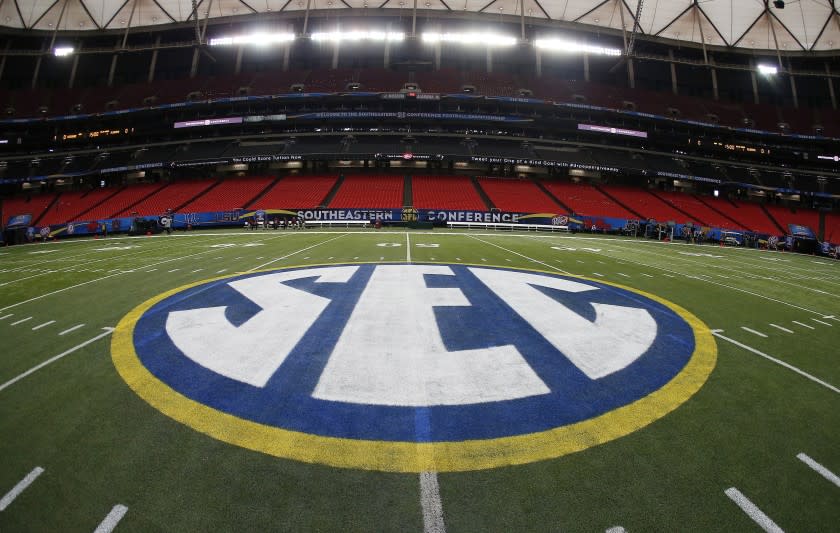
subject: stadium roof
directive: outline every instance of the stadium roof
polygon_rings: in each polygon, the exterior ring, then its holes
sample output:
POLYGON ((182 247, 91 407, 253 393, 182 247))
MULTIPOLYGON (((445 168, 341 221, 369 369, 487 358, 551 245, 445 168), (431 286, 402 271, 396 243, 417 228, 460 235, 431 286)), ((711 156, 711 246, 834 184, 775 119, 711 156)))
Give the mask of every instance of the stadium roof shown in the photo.
MULTIPOLYGON (((790 51, 840 50, 840 15, 837 0, 788 0, 784 9, 779 9, 766 0, 646 0, 639 22, 639 33, 671 39, 718 46, 773 50, 790 51)), ((193 0, 0 0, 0 26, 48 31, 61 30, 114 30, 194 21, 193 0)), ((593 28, 632 29, 639 0, 417 0, 416 9, 459 13, 474 12, 497 17, 501 15, 521 16, 523 4, 525 17, 586 25, 593 28)), ((410 12, 415 7, 414 0, 196 0, 200 18, 236 17, 281 12, 294 13, 309 9, 340 11, 350 9, 397 9, 410 12)))

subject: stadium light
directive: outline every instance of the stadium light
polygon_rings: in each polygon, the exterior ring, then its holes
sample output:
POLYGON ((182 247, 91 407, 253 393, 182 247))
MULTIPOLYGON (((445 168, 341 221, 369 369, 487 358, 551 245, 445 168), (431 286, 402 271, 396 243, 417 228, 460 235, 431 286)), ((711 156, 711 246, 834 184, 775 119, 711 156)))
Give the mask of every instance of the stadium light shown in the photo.
POLYGON ((433 44, 444 42, 449 42, 466 45, 483 45, 495 47, 508 46, 516 45, 517 41, 515 37, 487 32, 453 33, 425 32, 422 35, 422 41, 426 43, 433 44))
POLYGON ((764 64, 760 64, 756 66, 760 73, 766 76, 775 75, 778 73, 778 69, 776 66, 764 64))
POLYGON ((208 41, 210 46, 222 46, 245 45, 266 46, 293 41, 296 36, 292 33, 272 33, 259 32, 255 33, 236 36, 229 36, 216 38, 212 38, 208 41))
POLYGON ((536 48, 555 52, 574 53, 587 53, 597 55, 618 56, 622 53, 620 49, 585 44, 567 40, 555 38, 549 38, 545 39, 537 39, 533 42, 536 48))
POLYGON ((66 46, 64 47, 58 47, 54 48, 53 52, 55 57, 65 57, 71 55, 74 51, 73 47, 66 46))
POLYGON ((352 31, 314 32, 311 36, 312 41, 321 42, 361 41, 400 42, 404 40, 405 34, 401 32, 375 31, 352 31))

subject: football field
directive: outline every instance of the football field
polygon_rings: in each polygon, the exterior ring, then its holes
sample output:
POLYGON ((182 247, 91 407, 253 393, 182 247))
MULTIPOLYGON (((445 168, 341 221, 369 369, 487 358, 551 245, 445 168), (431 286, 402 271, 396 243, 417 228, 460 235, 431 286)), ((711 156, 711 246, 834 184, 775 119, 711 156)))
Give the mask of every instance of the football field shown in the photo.
POLYGON ((474 532, 497 531, 838 531, 840 508, 840 261, 795 254, 570 234, 333 229, 329 230, 181 233, 170 236, 94 239, 0 248, 0 531, 381 531, 474 532))

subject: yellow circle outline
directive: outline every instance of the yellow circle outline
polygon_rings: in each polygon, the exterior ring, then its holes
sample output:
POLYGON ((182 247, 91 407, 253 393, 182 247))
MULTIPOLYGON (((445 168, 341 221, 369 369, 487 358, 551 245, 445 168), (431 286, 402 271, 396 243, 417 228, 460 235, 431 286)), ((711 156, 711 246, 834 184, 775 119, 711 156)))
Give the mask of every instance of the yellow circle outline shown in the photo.
MULTIPOLYGON (((130 311, 115 328, 112 341, 112 359, 118 372, 132 390, 153 407, 173 419, 213 438, 238 446, 282 458, 337 467, 394 472, 416 472, 430 471, 447 472, 476 470, 528 463, 560 457, 625 436, 667 415, 697 392, 709 377, 716 364, 717 348, 709 327, 687 310, 662 298, 634 288, 581 276, 563 275, 621 288, 665 305, 689 324, 695 335, 695 349, 686 366, 663 387, 636 401, 590 419, 540 432, 490 439, 425 443, 367 440, 320 436, 261 424, 220 411, 182 395, 157 378, 143 365, 134 349, 133 336, 136 323, 147 310, 162 300, 192 287, 235 276, 243 273, 208 279, 184 285, 153 297, 130 311)), ((461 263, 461 265, 556 274, 548 271, 461 263)), ((298 268, 316 268, 327 264, 294 266, 250 272, 255 273, 298 268)))

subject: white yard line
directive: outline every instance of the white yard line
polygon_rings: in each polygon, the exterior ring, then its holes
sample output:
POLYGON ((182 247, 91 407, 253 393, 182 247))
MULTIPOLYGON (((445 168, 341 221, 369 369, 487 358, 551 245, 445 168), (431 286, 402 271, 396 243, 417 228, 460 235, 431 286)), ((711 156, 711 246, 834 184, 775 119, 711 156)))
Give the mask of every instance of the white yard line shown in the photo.
POLYGON ((411 257, 411 247, 410 240, 408 232, 405 233, 406 241, 406 260, 407 264, 412 262, 411 257))
POLYGON ((123 505, 119 504, 114 506, 108 514, 93 532, 96 533, 109 533, 113 531, 129 509, 123 505))
POLYGON ((807 324, 794 320, 795 321, 791 321, 796 324, 812 330, 816 329, 815 328, 807 324))
POLYGON ((4 320, 13 316, 15 315, 11 314, 7 314, 7 315, 0 317, 0 321, 4 320))
POLYGON ((623 527, 619 526, 615 526, 615 527, 608 528, 605 532, 606 533, 626 533, 626 531, 623 527))
POLYGON ((39 325, 32 328, 32 331, 35 331, 55 323, 57 321, 53 320, 51 320, 49 321, 39 325))
POLYGON ((840 488, 840 478, 835 474, 813 459, 804 453, 799 453, 796 457, 837 487, 840 488))
POLYGON ((769 337, 765 334, 747 327, 742 326, 741 329, 742 329, 748 332, 761 337, 765 338, 769 337))
POLYGON ((652 278, 656 276, 654 276, 649 274, 643 273, 640 274, 643 276, 649 277, 652 278))
POLYGON ((746 514, 767 533, 785 533, 782 529, 765 514, 751 501, 742 493, 736 488, 732 487, 724 491, 727 496, 746 514))
POLYGON ((811 319, 816 322, 830 327, 833 326, 833 325, 827 322, 814 318, 811 319))
POLYGON ((110 335, 115 328, 107 327, 102 329, 106 331, 98 335, 45 361, 35 366, 12 379, 0 385, 0 391, 2 391, 15 383, 39 370, 84 347, 104 337, 110 335))
POLYGON ((36 467, 20 481, 8 492, 0 499, 0 511, 3 511, 28 487, 44 472, 44 468, 40 467, 36 467))
POLYGON ((593 272, 593 275, 600 277, 604 277, 604 274, 599 273, 597 272, 593 272))
POLYGON ((343 233, 325 241, 320 242, 302 249, 293 252, 281 257, 272 260, 257 266, 253 268, 246 271, 248 273, 258 270, 282 260, 292 256, 324 244, 328 243, 345 236, 349 233, 343 233))
POLYGON ((620 272, 617 274, 626 278, 629 278, 632 277, 624 273, 620 273, 620 272))
POLYGON ((420 475, 420 498, 423 520, 424 533, 445 533, 446 531, 440 494, 437 472, 422 472, 420 475))
POLYGON ((768 360, 786 368, 836 393, 840 394, 840 389, 790 364, 762 352, 754 348, 722 335, 723 330, 712 330, 713 335, 721 339, 729 342, 768 360))
POLYGON ((794 331, 772 323, 769 324, 769 325, 779 330, 783 331, 787 333, 794 333, 794 331))
MULTIPOLYGON (((810 309, 799 306, 795 304, 750 291, 745 289, 711 280, 702 279, 704 283, 715 285, 754 296, 758 298, 764 299, 814 314, 823 316, 825 314, 810 309)), ((681 273, 664 267, 625 258, 622 260, 645 267, 654 269, 673 274, 683 274, 681 273)), ((595 254, 604 255, 602 252, 590 252, 595 254)))
MULTIPOLYGON (((55 290, 47 293, 0 308, 0 312, 28 303, 76 288, 124 274, 124 272, 116 272, 118 273, 111 274, 83 282, 60 289, 55 290)), ((202 252, 165 260, 155 263, 148 265, 142 268, 147 268, 150 266, 160 265, 193 257, 209 253, 215 250, 207 250, 202 252)))
POLYGON ((79 329, 85 326, 85 324, 79 324, 63 331, 57 335, 62 336, 69 333, 79 329))
POLYGON ((24 323, 32 319, 33 317, 30 316, 30 317, 25 318, 17 321, 10 324, 11 326, 15 326, 19 324, 24 323))
POLYGON ((217 274, 221 274, 227 272, 228 269, 222 269, 218 271, 217 270, 217 274))
MULTIPOLYGON (((543 262, 532 258, 525 255, 506 248, 491 242, 484 240, 472 235, 467 235, 471 238, 480 242, 490 245, 507 252, 513 254, 544 266, 551 269, 568 275, 570 273, 564 270, 558 268, 548 263, 543 262)), ((505 259, 509 262, 510 262, 510 259, 505 259)))

